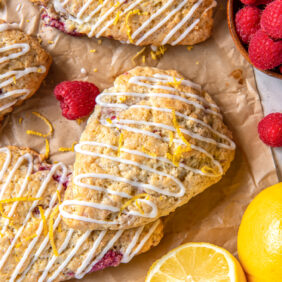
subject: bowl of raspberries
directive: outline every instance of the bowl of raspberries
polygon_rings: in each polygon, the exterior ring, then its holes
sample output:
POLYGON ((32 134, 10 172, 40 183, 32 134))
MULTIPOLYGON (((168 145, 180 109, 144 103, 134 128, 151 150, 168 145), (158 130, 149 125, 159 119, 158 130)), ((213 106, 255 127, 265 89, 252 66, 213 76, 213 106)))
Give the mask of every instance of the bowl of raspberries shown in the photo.
POLYGON ((235 44, 241 53, 253 66, 269 75, 282 79, 282 0, 228 0, 227 11, 229 29, 235 44))

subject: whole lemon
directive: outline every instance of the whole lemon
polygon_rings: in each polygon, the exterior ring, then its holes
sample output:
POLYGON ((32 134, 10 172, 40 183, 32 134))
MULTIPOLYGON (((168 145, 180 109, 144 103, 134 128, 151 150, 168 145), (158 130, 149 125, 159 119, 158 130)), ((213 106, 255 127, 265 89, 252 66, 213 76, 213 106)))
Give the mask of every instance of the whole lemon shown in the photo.
POLYGON ((249 281, 256 282, 277 282, 282 281, 282 182, 279 183, 264 190, 258 194, 250 204, 244 214, 241 223, 238 234, 238 253, 240 261, 249 278, 249 281))

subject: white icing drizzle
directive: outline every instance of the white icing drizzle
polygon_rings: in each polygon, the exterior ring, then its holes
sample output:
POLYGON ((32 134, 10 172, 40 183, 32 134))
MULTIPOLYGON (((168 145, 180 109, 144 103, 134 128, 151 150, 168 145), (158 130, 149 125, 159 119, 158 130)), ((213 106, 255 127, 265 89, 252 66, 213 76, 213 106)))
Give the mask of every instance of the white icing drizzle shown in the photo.
MULTIPOLYGON (((43 221, 41 221, 36 232, 36 237, 32 239, 25 251, 21 259, 17 265, 9 280, 11 282, 22 282, 28 273, 39 258, 41 253, 45 250, 49 240, 49 235, 46 236, 36 251, 30 263, 23 269, 23 267, 37 243, 43 230, 43 221)), ((121 230, 114 233, 112 238, 100 252, 98 256, 94 259, 97 250, 108 231, 92 231, 99 232, 98 238, 94 240, 93 243, 77 271, 75 275, 76 278, 81 278, 92 269, 94 265, 100 261, 104 256, 113 246, 125 231, 121 230)), ((33 168, 33 159, 32 155, 28 153, 19 157, 10 171, 8 171, 11 160, 11 151, 6 147, 0 149, 0 153, 4 153, 6 157, 0 172, 0 181, 2 181, 5 173, 9 173, 1 188, 0 200, 4 194, 7 187, 11 182, 16 171, 19 170, 24 161, 28 162, 26 175, 17 197, 20 197, 27 186, 27 180, 30 175, 33 168)), ((59 265, 57 269, 53 272, 50 278, 47 277, 52 267, 59 257, 52 255, 38 280, 39 282, 55 280, 60 273, 65 269, 82 245, 91 235, 91 230, 82 234, 77 241, 74 247, 63 261, 59 265)), ((150 228, 142 240, 139 240, 144 227, 137 228, 133 237, 134 242, 130 243, 124 253, 122 261, 124 263, 132 259, 132 257, 138 253, 151 236, 160 222, 156 221, 150 228)), ((46 190, 51 179, 58 169, 61 171, 60 183, 59 181, 57 189, 60 193, 63 187, 62 182, 67 176, 67 169, 64 164, 60 163, 54 165, 45 177, 42 182, 35 197, 40 198, 46 190)), ((26 216, 22 225, 18 230, 9 247, 1 258, 0 265, 0 270, 6 261, 29 220, 30 220, 32 212, 39 202, 34 201, 26 216)), ((63 242, 58 251, 59 255, 65 251, 74 235, 75 231, 73 229, 69 229, 63 242)), ((48 209, 45 210, 45 217, 48 218, 57 200, 57 193, 54 193, 51 198, 48 209)), ((61 221, 61 217, 59 213, 53 225, 54 231, 58 227, 61 221)), ((15 201, 8 216, 12 216, 15 210, 14 206, 19 203, 15 201)))
MULTIPOLYGON (((108 194, 116 195, 122 198, 132 199, 132 195, 124 192, 115 191, 100 186, 83 183, 83 179, 93 178, 110 180, 113 182, 119 182, 128 184, 138 191, 148 189, 165 196, 180 198, 184 196, 186 190, 182 182, 172 175, 159 171, 139 162, 126 159, 121 156, 116 156, 116 152, 118 151, 158 161, 174 167, 173 162, 165 157, 157 156, 152 156, 147 153, 102 143, 93 141, 82 141, 75 146, 75 151, 80 154, 101 158, 135 167, 157 175, 171 179, 178 187, 178 190, 171 192, 166 190, 165 187, 158 187, 148 184, 109 174, 87 173, 74 176, 74 184, 80 187, 108 194), (108 148, 115 152, 107 154, 99 153, 94 151, 95 147, 108 148), (86 150, 86 146, 91 147, 86 150)), ((151 77, 143 76, 134 76, 129 79, 129 83, 150 89, 163 90, 169 91, 169 93, 156 93, 118 92, 105 92, 99 95, 96 99, 97 104, 103 107, 124 109, 133 108, 139 108, 173 114, 171 109, 147 105, 110 103, 104 101, 104 97, 117 96, 122 96, 146 98, 151 98, 156 97, 179 101, 191 105, 202 110, 209 114, 221 117, 218 106, 205 100, 204 98, 194 93, 190 93, 179 91, 175 88, 167 85, 172 82, 176 81, 186 86, 201 90, 200 86, 190 81, 166 75, 156 74, 151 77), (175 95, 177 92, 187 98, 175 95)), ((137 128, 134 126, 146 125, 146 128, 150 127, 154 127, 166 130, 170 132, 177 132, 175 127, 167 124, 138 120, 130 120, 117 118, 110 121, 103 119, 98 120, 103 126, 121 129, 131 132, 133 132, 169 142, 170 138, 161 136, 148 130, 137 128)), ((176 116, 188 121, 192 121, 204 127, 222 140, 220 143, 211 137, 205 137, 184 128, 179 128, 181 132, 191 137, 204 143, 208 143, 227 150, 235 150, 235 144, 229 137, 214 129, 207 123, 199 119, 182 114, 181 112, 175 111, 176 116)), ((68 200, 61 205, 60 211, 63 217, 93 223, 110 225, 118 223, 116 220, 108 221, 96 219, 69 213, 62 208, 65 206, 83 206, 115 212, 120 209, 115 206, 110 206, 97 203, 73 200, 68 200)), ((158 212, 157 207, 150 199, 136 199, 139 201, 151 207, 151 211, 143 214, 132 210, 128 211, 122 210, 123 213, 129 214, 141 217, 153 218, 157 216, 158 212)), ((217 171, 222 175, 223 169, 220 163, 209 152, 199 145, 190 144, 192 150, 198 151, 210 159, 217 171)), ((207 172, 194 168, 188 166, 183 163, 179 163, 179 167, 197 174, 210 177, 218 177, 218 174, 207 172)), ((179 138, 173 138, 173 143, 186 144, 179 138)))
MULTIPOLYGON (((37 67, 28 67, 22 70, 16 70, 8 71, 4 73, 0 74, 0 89, 18 81, 15 81, 31 73, 45 73, 46 71, 45 66, 41 66, 37 67)), ((9 55, 0 57, 0 64, 12 60, 16 59, 27 54, 30 50, 30 45, 27 43, 13 43, 15 44, 8 45, 0 48, 0 54, 4 53, 8 51, 16 50, 9 55)), ((17 90, 12 90, 8 92, 0 94, 0 100, 20 95, 18 99, 23 100, 29 95, 30 91, 29 89, 15 89, 17 90)), ((11 29, 16 29, 18 25, 14 24, 0 24, 0 32, 5 31, 11 29)), ((9 102, 0 107, 0 112, 3 111, 17 103, 17 99, 15 101, 9 102)))
MULTIPOLYGON (((145 21, 138 29, 134 31, 131 37, 136 40, 136 45, 139 45, 151 35, 163 26, 168 23, 170 19, 186 5, 188 4, 188 0, 182 0, 176 5, 174 0, 169 0, 145 21), (149 30, 144 33, 144 30, 153 23, 153 25, 149 30), (175 6, 168 14, 167 11, 171 6, 175 6), (140 33, 141 37, 137 38, 140 33)), ((96 34, 95 36, 99 38, 110 26, 114 24, 113 14, 116 9, 126 1, 122 0, 119 4, 114 5, 106 12, 98 16, 96 21, 87 35, 92 38, 96 30, 96 34), (110 17, 113 18, 104 23, 104 21, 110 17), (100 26, 101 30, 97 30, 100 26)), ((94 0, 87 0, 77 13, 76 18, 72 15, 68 15, 69 19, 74 21, 80 24, 87 23, 97 14, 101 11, 101 9, 110 1, 106 0, 102 3, 97 5, 97 7, 91 11, 89 15, 83 16, 94 0)), ((162 43, 164 45, 171 41, 174 36, 178 33, 180 29, 188 23, 194 15, 197 9, 200 7, 204 0, 198 0, 193 4, 191 8, 178 24, 175 25, 163 40, 162 43)), ((200 21, 201 17, 210 9, 216 6, 215 0, 198 18, 191 22, 188 26, 170 45, 175 45, 182 41, 197 25, 200 21)), ((57 0, 53 0, 55 10, 60 13, 68 14, 65 7, 69 0, 61 2, 57 0)), ((120 17, 125 15, 132 10, 138 5, 144 1, 142 0, 137 0, 120 13, 120 17)))
POLYGON ((0 24, 0 32, 5 32, 3 31, 18 29, 18 27, 19 29, 18 24, 14 23, 4 23, 0 24))

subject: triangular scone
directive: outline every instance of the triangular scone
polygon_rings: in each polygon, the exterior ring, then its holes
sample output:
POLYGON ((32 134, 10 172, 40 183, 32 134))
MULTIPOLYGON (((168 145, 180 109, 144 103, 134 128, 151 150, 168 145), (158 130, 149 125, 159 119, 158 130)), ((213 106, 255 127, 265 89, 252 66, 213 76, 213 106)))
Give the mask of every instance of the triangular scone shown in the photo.
POLYGON ((121 263, 127 263, 133 256, 146 251, 158 244, 163 234, 161 220, 139 228, 122 231, 92 231, 83 233, 69 228, 63 223, 59 214, 59 204, 63 197, 65 189, 69 181, 70 173, 64 163, 50 164, 41 161, 38 154, 28 149, 13 147, 0 148, 0 206, 1 210, 0 221, 0 281, 24 281, 28 282, 47 281, 61 281, 73 278, 81 278, 87 273, 97 271, 110 266, 116 266, 121 263))
POLYGON ((235 147, 231 133, 224 124, 218 107, 207 93, 201 90, 200 86, 186 79, 175 71, 144 67, 138 67, 121 75, 116 79, 112 88, 106 90, 96 98, 97 105, 93 114, 90 118, 78 144, 75 148, 76 154, 72 189, 67 189, 65 200, 61 207, 61 213, 67 223, 71 227, 83 230, 100 229, 125 229, 140 226, 153 221, 160 217, 168 214, 187 202, 193 197, 221 179, 234 157, 235 147))
POLYGON ((90 37, 107 37, 116 39, 126 43, 131 43, 137 45, 152 45, 159 46, 167 44, 174 45, 194 45, 207 39, 211 34, 213 23, 213 9, 216 5, 216 0, 163 0, 159 1, 151 0, 136 0, 132 1, 122 0, 117 1, 111 0, 41 0, 30 0, 45 6, 46 13, 42 17, 47 25, 49 25, 71 34, 84 34, 90 37))
POLYGON ((46 76, 50 67, 52 61, 51 57, 40 45, 38 40, 24 33, 23 31, 19 30, 16 24, 9 24, 0 19, 0 122, 4 117, 4 115, 12 111, 14 107, 20 105, 25 100, 32 96, 38 89, 41 83, 46 76))

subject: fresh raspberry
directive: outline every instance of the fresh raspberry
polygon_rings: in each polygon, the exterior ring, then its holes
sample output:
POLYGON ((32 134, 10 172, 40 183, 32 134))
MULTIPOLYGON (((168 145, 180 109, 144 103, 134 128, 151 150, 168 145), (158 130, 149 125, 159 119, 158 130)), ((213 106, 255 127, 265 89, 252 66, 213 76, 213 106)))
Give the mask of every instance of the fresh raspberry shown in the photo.
POLYGON ((64 81, 56 86, 54 90, 55 97, 60 101, 60 105, 62 110, 62 115, 68 119, 73 120, 89 115, 93 111, 95 104, 95 100, 96 96, 100 93, 98 88, 94 84, 86 82, 78 81, 64 81))
POLYGON ((281 147, 282 145, 282 113, 271 113, 265 117, 259 122, 258 127, 258 131, 260 139, 266 144, 273 147, 281 147))
POLYGON ((269 3, 273 1, 274 0, 241 0, 242 3, 246 5, 264 5, 269 3))
POLYGON ((260 27, 260 20, 261 10, 256 7, 252 6, 246 6, 238 11, 235 18, 236 31, 242 41, 242 42, 247 43, 250 41, 252 35, 258 31, 260 27))
POLYGON ((248 51, 249 51, 249 57, 254 66, 258 68, 263 70, 270 69, 274 68, 278 66, 282 63, 282 41, 278 41, 276 42, 269 38, 265 32, 260 29, 260 30, 255 33, 251 38, 248 51))
POLYGON ((109 250, 100 261, 95 264, 90 271, 90 273, 98 271, 106 268, 112 266, 110 267, 115 267, 119 265, 123 257, 124 256, 120 253, 114 250, 109 250))
POLYGON ((280 73, 282 74, 282 64, 279 68, 280 73))
POLYGON ((268 35, 269 36, 274 39, 282 39, 282 0, 276 0, 274 1, 268 5, 266 7, 262 14, 261 19, 261 26, 262 28, 268 35))

